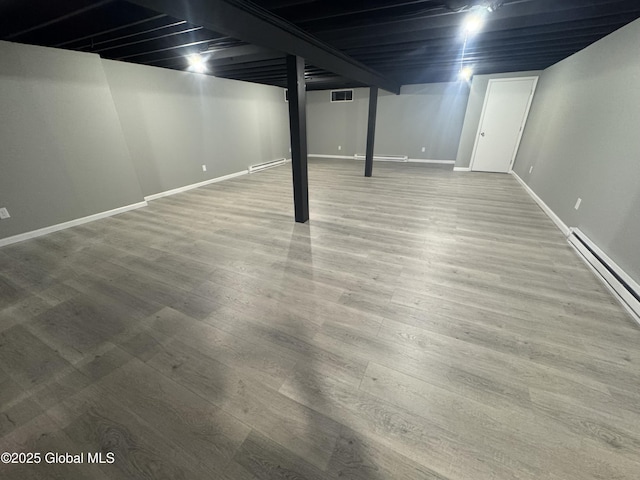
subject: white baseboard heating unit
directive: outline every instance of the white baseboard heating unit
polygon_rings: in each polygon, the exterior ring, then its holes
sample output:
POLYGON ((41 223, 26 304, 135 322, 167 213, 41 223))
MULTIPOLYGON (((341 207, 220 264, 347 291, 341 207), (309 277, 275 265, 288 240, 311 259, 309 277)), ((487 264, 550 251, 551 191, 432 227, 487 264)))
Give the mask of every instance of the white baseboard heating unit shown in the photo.
MULTIPOLYGON (((373 159, 379 161, 402 162, 408 162, 408 156, 396 155, 374 155, 373 159)), ((365 154, 354 154, 354 158, 358 160, 365 160, 365 154)))
POLYGON ((270 168, 281 165, 283 165, 286 161, 285 157, 280 159, 278 159, 258 164, 249 166, 248 169, 249 173, 253 173, 270 168))
POLYGON ((572 227, 568 239, 571 244, 618 298, 634 319, 640 323, 640 286, 614 262, 583 233, 578 229, 572 227))

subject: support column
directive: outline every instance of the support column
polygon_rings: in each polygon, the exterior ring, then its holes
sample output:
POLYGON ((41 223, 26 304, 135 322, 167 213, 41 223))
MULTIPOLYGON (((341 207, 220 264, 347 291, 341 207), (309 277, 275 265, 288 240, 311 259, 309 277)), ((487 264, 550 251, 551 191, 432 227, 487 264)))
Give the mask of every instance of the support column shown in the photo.
POLYGON ((377 110, 378 90, 378 86, 370 86, 368 122, 367 138, 365 162, 365 177, 372 177, 373 162, 374 148, 375 134, 376 116, 377 110))
POLYGON ((301 223, 307 222, 309 218, 308 191, 307 148, 306 117, 306 95, 304 71, 305 67, 305 60, 299 56, 287 55, 287 80, 289 104, 290 131, 294 198, 295 221, 301 223))

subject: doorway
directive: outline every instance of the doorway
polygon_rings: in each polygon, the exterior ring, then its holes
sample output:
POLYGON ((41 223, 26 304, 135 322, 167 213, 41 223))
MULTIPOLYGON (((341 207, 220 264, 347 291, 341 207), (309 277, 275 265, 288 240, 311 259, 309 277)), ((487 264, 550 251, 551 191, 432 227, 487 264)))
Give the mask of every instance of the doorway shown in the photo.
POLYGON ((494 79, 489 80, 487 91, 472 155, 470 167, 472 171, 507 173, 511 170, 524 129, 537 83, 539 77, 523 77, 519 78, 494 79))

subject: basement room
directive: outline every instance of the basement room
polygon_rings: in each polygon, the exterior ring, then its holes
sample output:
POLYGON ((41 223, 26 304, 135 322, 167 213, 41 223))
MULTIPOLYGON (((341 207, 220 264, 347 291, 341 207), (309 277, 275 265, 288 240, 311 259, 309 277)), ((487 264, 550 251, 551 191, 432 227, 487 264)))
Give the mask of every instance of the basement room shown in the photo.
POLYGON ((371 480, 639 480, 640 471, 640 3, 636 0, 324 0, 3 0, 0 4, 0 479, 371 480))

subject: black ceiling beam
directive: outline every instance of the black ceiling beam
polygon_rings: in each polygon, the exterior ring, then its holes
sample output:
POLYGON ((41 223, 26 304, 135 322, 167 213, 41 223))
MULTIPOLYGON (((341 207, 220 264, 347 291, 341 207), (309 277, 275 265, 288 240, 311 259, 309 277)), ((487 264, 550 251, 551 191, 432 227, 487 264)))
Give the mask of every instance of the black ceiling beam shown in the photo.
POLYGON ((202 26, 210 30, 242 40, 250 43, 304 58, 308 62, 345 77, 398 94, 400 90, 400 83, 379 73, 277 16, 251 2, 244 0, 191 0, 187 2, 177 2, 173 0, 129 0, 130 2, 158 12, 202 26))

